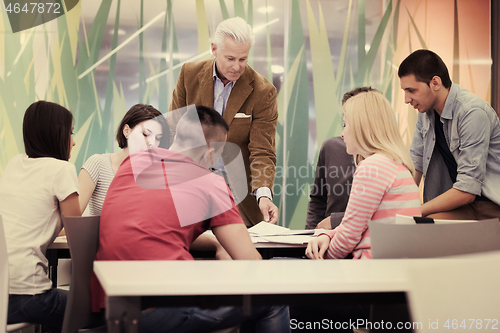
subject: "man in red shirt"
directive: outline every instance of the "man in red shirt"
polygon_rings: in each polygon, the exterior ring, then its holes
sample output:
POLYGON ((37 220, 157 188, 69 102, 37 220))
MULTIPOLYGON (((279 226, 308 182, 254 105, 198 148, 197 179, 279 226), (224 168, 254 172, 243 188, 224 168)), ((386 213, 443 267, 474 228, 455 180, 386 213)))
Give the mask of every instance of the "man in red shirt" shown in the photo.
MULTIPOLYGON (((177 125, 176 137, 169 150, 158 148, 144 150, 131 154, 121 165, 111 184, 102 208, 100 227, 100 242, 96 260, 194 260, 189 251, 192 242, 206 230, 211 229, 218 240, 232 259, 258 260, 262 258, 253 244, 224 179, 208 170, 222 150, 227 135, 228 127, 221 115, 211 108, 197 106, 186 113, 177 125)), ((139 324, 139 332, 169 332, 179 329, 183 332, 196 332, 226 328, 251 320, 256 322, 256 327, 263 332, 290 332, 288 307, 267 306, 253 308, 252 316, 244 316, 240 308, 234 307, 223 307, 216 309, 202 309, 197 307, 179 308, 159 308, 144 311, 139 324)), ((103 296, 98 294, 100 307, 104 307, 103 296)))

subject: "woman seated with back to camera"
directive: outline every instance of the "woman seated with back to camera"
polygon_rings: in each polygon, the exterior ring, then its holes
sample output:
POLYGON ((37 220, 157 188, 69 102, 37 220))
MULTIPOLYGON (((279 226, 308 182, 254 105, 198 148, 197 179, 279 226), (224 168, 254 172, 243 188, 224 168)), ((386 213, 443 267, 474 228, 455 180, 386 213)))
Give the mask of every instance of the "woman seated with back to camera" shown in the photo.
POLYGON ((344 127, 342 135, 348 153, 354 156, 357 167, 353 177, 352 188, 344 217, 338 227, 333 230, 323 233, 309 242, 306 252, 307 256, 312 259, 342 259, 351 256, 355 259, 371 258, 371 246, 368 225, 368 221, 374 221, 394 223, 396 214, 411 216, 421 216, 421 207, 419 191, 413 179, 415 170, 408 151, 403 142, 398 128, 395 115, 388 100, 377 90, 370 87, 361 87, 343 95, 343 119, 344 127))
MULTIPOLYGON (((334 229, 321 234, 309 242, 305 254, 311 259, 353 259, 371 258, 371 249, 368 225, 368 221, 394 222, 396 214, 421 216, 419 192, 412 176, 414 169, 412 161, 399 133, 394 113, 387 99, 378 90, 362 86, 345 94, 342 102, 344 126, 342 137, 346 145, 347 153, 354 156, 357 167, 354 175, 349 199, 344 216, 339 226, 334 229)), ((290 317, 300 322, 320 323, 326 318, 340 327, 336 332, 353 332, 350 326, 345 327, 346 322, 365 323, 370 317, 370 304, 365 303, 348 302, 340 304, 326 304, 306 306, 290 306, 290 317)))
POLYGON ((25 112, 23 122, 23 137, 25 153, 13 157, 7 165, 0 179, 0 214, 3 220, 9 263, 9 283, 8 324, 24 322, 41 324, 51 332, 60 332, 66 306, 67 290, 52 288, 52 283, 47 275, 48 263, 46 256, 46 250, 62 229, 61 215, 70 216, 80 216, 78 197, 78 185, 75 167, 69 160, 72 148, 75 144, 72 136, 73 126, 73 117, 70 111, 60 105, 45 101, 39 101, 30 105, 25 112))

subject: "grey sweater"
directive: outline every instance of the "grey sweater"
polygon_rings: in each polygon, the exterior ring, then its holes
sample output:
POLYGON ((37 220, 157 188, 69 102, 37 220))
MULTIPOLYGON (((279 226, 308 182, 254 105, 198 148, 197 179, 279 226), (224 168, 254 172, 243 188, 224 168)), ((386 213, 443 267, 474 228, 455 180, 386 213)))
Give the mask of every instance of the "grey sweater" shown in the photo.
POLYGON ((352 155, 347 154, 344 142, 341 137, 333 137, 324 141, 319 154, 314 182, 313 186, 311 190, 306 223, 306 229, 314 229, 318 223, 322 221, 325 217, 331 216, 331 221, 332 229, 339 225, 344 215, 352 185, 353 174, 355 170, 355 165, 352 155))

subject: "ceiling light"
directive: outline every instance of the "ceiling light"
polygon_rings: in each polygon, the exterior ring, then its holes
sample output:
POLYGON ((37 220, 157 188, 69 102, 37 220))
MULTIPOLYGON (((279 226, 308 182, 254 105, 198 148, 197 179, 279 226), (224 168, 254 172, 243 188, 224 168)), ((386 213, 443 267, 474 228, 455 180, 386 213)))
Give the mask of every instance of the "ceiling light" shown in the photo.
POLYGON ((284 67, 279 65, 272 65, 271 68, 272 72, 276 74, 279 74, 284 73, 284 67))
POLYGON ((275 9, 271 6, 263 6, 265 7, 260 7, 258 10, 259 13, 267 13, 265 12, 269 13, 273 11, 275 9))

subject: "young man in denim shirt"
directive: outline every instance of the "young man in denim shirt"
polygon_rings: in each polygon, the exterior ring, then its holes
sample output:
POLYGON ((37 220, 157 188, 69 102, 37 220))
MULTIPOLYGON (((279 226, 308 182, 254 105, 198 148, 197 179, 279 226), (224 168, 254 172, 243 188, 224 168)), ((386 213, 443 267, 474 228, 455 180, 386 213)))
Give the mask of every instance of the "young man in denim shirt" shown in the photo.
POLYGON ((500 136, 500 123, 497 115, 491 106, 476 95, 451 82, 447 67, 438 55, 428 50, 417 50, 411 54, 401 63, 398 73, 402 89, 405 93, 405 103, 410 104, 419 111, 418 118, 410 152, 416 169, 415 182, 419 185, 423 175, 424 180, 424 202, 421 215, 439 219, 469 219, 476 220, 495 217, 500 217, 500 136))

